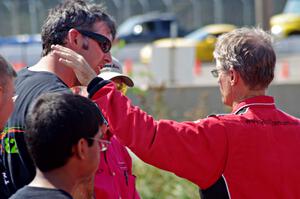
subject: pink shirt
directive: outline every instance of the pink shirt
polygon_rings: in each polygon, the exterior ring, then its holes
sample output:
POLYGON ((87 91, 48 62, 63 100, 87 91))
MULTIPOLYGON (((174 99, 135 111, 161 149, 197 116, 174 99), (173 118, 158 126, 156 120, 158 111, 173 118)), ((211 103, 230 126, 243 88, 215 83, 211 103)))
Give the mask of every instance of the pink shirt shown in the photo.
POLYGON ((107 151, 101 154, 101 159, 100 164, 95 176, 95 193, 96 199, 140 199, 139 195, 135 187, 135 177, 132 173, 132 161, 130 156, 127 150, 124 146, 120 144, 118 140, 114 136, 110 139, 111 143, 107 151))

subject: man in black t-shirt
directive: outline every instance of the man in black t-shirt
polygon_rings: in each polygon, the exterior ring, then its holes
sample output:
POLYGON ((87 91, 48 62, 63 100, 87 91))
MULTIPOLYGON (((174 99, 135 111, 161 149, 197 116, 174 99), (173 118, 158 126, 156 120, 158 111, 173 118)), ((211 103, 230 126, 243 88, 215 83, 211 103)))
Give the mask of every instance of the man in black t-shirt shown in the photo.
MULTIPOLYGON (((14 104, 13 100, 13 96, 15 91, 15 87, 13 82, 15 77, 16 77, 16 73, 11 65, 0 55, 0 132, 2 132, 6 122, 9 117, 13 111, 14 104)), ((7 182, 7 178, 4 165, 3 166, 2 160, 0 157, 0 196, 4 195, 5 190, 5 185, 7 182)), ((0 140, 4 135, 4 133, 0 133, 0 140)), ((0 145, 0 152, 2 149, 2 145, 0 145)))
POLYGON ((35 174, 35 167, 28 153, 24 139, 24 134, 25 128, 24 121, 28 111, 29 106, 33 100, 43 93, 52 92, 71 92, 69 88, 80 85, 80 84, 73 70, 69 67, 57 56, 53 52, 53 46, 59 44, 78 53, 82 57, 77 61, 90 65, 97 74, 102 66, 106 63, 111 62, 110 48, 116 32, 115 27, 115 23, 109 15, 105 12, 101 6, 81 0, 66 0, 50 10, 49 14, 42 28, 41 32, 43 49, 42 57, 38 63, 31 67, 26 68, 19 72, 16 80, 15 109, 7 124, 7 128, 0 137, 0 155, 5 171, 1 172, 5 179, 5 183, 1 177, 0 181, 1 198, 7 198, 23 186, 31 182, 35 174))
POLYGON ((39 96, 33 103, 29 110, 25 120, 26 129, 25 138, 29 152, 36 166, 37 171, 35 177, 31 183, 18 190, 10 199, 37 198, 47 198, 72 199, 76 192, 76 189, 84 182, 89 182, 93 177, 98 167, 100 160, 100 152, 107 149, 109 142, 101 139, 103 135, 102 130, 104 122, 103 116, 96 105, 88 99, 79 95, 62 93, 46 93, 39 96))
POLYGON ((0 55, 0 132, 3 131, 4 126, 7 120, 11 114, 13 110, 14 105, 13 100, 13 96, 15 89, 13 81, 16 76, 16 73, 11 65, 0 55))

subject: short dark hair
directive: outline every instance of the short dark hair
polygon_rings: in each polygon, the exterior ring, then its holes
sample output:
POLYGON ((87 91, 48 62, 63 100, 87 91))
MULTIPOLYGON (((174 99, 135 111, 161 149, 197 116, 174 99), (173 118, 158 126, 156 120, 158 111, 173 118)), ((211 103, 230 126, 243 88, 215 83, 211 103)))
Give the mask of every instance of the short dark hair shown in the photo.
POLYGON ((272 46, 272 36, 268 33, 259 28, 240 28, 220 36, 218 39, 214 53, 214 57, 219 60, 223 68, 223 69, 227 70, 231 67, 239 73, 247 86, 251 89, 255 90, 264 89, 270 84, 274 77, 274 71, 275 67, 276 57, 274 50, 272 46))
POLYGON ((6 60, 1 54, 0 56, 0 87, 1 85, 4 89, 6 88, 5 85, 6 87, 7 78, 12 78, 17 76, 16 72, 13 68, 11 64, 7 61, 6 60))
POLYGON ((64 165, 72 155, 72 146, 76 145, 81 138, 86 139, 90 147, 93 143, 93 140, 87 138, 94 137, 103 123, 103 117, 97 106, 87 98, 75 94, 57 93, 46 93, 38 97, 31 106, 27 115, 25 124, 26 128, 25 138, 29 152, 36 165, 41 171, 46 172, 60 167, 64 165))
POLYGON ((114 40, 116 33, 116 27, 114 19, 106 12, 103 6, 98 4, 90 3, 84 0, 66 0, 50 10, 48 16, 43 25, 41 33, 43 50, 42 55, 43 56, 47 55, 51 50, 51 46, 56 44, 63 45, 65 44, 65 39, 69 30, 73 28, 86 30, 93 31, 92 28, 95 22, 105 22, 109 28, 114 40))

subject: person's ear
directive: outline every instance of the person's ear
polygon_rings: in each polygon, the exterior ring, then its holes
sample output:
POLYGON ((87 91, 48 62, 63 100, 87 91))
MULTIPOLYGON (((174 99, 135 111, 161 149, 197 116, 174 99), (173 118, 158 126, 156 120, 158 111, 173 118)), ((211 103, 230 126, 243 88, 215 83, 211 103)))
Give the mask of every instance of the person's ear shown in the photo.
POLYGON ((67 38, 69 46, 73 49, 77 49, 81 48, 83 41, 84 38, 83 37, 76 29, 73 28, 68 31, 67 38))
POLYGON ((87 158, 88 152, 88 146, 89 148, 88 144, 87 140, 86 140, 83 138, 81 138, 76 145, 73 146, 73 154, 77 156, 75 157, 79 157, 78 158, 83 160, 87 158))
POLYGON ((240 76, 238 72, 232 68, 229 69, 230 79, 231 77, 230 82, 231 86, 233 86, 237 84, 239 80, 240 76))

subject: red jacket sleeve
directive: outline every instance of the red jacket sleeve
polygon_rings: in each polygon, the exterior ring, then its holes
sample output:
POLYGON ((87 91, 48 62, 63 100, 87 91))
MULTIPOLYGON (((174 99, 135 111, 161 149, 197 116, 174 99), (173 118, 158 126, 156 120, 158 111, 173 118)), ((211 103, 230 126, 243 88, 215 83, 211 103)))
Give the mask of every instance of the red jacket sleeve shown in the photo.
POLYGON ((213 184, 222 174, 226 160, 227 150, 227 139, 225 129, 221 121, 216 117, 207 118, 193 122, 179 122, 168 120, 163 120, 155 121, 152 117, 137 107, 132 105, 129 99, 116 90, 113 84, 109 83, 93 94, 92 99, 99 107, 108 121, 111 129, 122 143, 127 146, 138 156, 144 161, 159 168, 173 172, 177 175, 187 179, 193 182, 204 189, 213 184))

